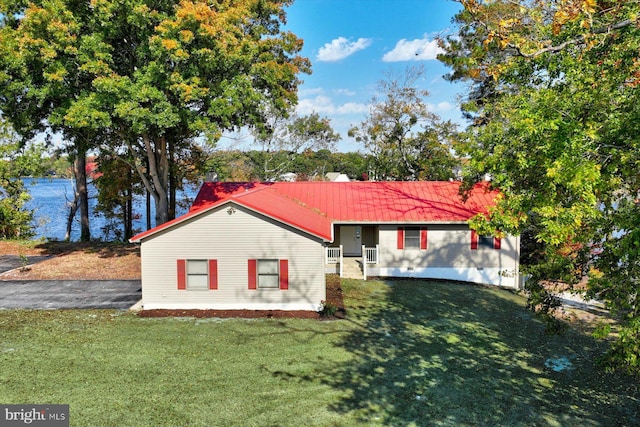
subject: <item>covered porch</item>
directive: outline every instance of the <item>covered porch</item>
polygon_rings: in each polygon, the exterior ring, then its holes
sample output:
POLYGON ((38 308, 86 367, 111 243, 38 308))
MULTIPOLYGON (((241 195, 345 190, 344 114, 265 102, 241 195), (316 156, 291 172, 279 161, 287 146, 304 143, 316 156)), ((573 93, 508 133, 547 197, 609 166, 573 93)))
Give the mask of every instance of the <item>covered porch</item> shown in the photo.
POLYGON ((338 274, 342 277, 363 279, 367 280, 367 267, 373 264, 378 264, 379 256, 379 231, 377 226, 373 225, 334 225, 334 232, 335 239, 332 245, 325 248, 325 256, 326 272, 338 274))

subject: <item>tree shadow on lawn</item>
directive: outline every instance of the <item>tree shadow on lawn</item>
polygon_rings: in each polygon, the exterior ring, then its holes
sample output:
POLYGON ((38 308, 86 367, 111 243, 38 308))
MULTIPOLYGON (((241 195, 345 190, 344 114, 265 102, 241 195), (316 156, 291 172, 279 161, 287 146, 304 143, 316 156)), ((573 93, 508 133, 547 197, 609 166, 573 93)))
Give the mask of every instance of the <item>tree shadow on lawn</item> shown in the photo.
POLYGON ((73 254, 80 255, 84 254, 87 255, 95 254, 100 258, 114 258, 127 256, 133 253, 140 258, 140 253, 139 246, 133 245, 129 243, 119 242, 98 242, 96 241, 88 242, 47 241, 34 246, 41 251, 43 255, 54 256, 73 254))
POLYGON ((295 373, 275 372, 280 378, 324 383, 341 392, 344 397, 329 409, 354 416, 364 424, 397 425, 630 425, 640 423, 637 380, 622 375, 604 372, 593 360, 603 351, 605 344, 572 330, 554 336, 546 335, 543 324, 524 308, 524 298, 508 291, 458 283, 414 280, 376 281, 343 281, 348 318, 342 322, 352 322, 353 326, 338 345, 352 356, 351 360, 337 364, 319 359, 315 375, 297 378, 295 373), (557 361, 571 364, 567 369, 555 371, 557 361))

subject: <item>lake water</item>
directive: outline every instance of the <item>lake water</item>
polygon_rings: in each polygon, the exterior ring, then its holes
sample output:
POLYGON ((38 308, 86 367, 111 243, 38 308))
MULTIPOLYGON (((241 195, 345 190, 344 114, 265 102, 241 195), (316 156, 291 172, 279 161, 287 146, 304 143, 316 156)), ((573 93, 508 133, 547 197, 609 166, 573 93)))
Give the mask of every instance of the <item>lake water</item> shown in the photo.
MULTIPOLYGON (((63 240, 66 232, 66 222, 69 210, 68 201, 73 199, 73 181, 69 179, 56 178, 52 179, 44 178, 37 179, 23 178, 24 183, 32 198, 27 204, 27 208, 34 209, 35 238, 45 238, 53 240, 63 240)), ((103 216, 95 213, 95 206, 97 202, 95 198, 97 191, 93 185, 89 184, 90 226, 92 239, 105 239, 102 229, 108 223, 103 216)), ((137 233, 146 230, 146 218, 145 197, 140 197, 134 200, 134 218, 133 226, 137 233)), ((78 210, 72 226, 71 240, 80 240, 80 226, 79 222, 80 214, 78 210)), ((187 197, 191 202, 198 190, 190 188, 184 193, 178 194, 178 199, 187 197)), ((186 213, 187 207, 177 208, 177 216, 186 213)), ((152 227, 155 222, 153 217, 155 210, 152 199, 152 227)), ((119 229, 123 227, 118 223, 119 229)))

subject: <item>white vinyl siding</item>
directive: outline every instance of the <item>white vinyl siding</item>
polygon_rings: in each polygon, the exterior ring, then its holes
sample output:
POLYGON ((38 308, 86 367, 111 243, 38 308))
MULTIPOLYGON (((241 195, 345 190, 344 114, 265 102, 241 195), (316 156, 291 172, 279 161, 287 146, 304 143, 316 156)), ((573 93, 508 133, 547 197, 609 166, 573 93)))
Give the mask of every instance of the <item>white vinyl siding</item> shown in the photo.
MULTIPOLYGON (((515 286, 516 274, 519 267, 519 241, 517 237, 511 236, 504 236, 501 240, 501 250, 472 250, 470 245, 471 239, 471 231, 466 224, 428 224, 428 251, 409 251, 397 248, 397 225, 379 225, 379 261, 377 265, 370 267, 369 274, 375 276, 397 275, 399 271, 402 275, 418 277, 429 277, 430 271, 435 273, 431 276, 436 278, 445 277, 439 273, 446 270, 464 272, 458 280, 478 281, 474 277, 482 277, 481 283, 503 284, 507 286, 515 286), (490 279, 481 275, 489 271, 493 273, 490 279)), ((405 246, 407 243, 408 226, 405 230, 405 246)), ((492 236, 491 247, 493 248, 494 242, 492 236)))
POLYGON ((142 242, 142 256, 143 304, 145 308, 252 309, 314 310, 326 296, 324 265, 324 247, 319 240, 237 205, 231 210, 229 205, 224 205, 219 208, 193 218, 166 231, 161 232, 142 242), (176 259, 196 260, 217 259, 217 291, 210 293, 177 291, 176 283, 176 259), (288 260, 288 292, 275 292, 271 289, 248 290, 248 276, 247 261, 252 260, 288 260))

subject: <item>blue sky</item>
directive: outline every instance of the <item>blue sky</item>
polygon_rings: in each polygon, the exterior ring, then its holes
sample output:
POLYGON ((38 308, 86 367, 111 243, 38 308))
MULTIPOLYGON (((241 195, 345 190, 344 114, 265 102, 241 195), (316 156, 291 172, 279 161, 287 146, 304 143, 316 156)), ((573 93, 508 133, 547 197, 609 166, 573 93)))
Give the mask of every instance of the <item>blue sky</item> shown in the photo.
POLYGON ((464 87, 445 81, 442 77, 449 70, 434 58, 437 53, 436 37, 455 33, 451 19, 461 7, 459 3, 449 0, 297 0, 287 11, 287 28, 304 40, 303 56, 311 59, 313 74, 300 76, 304 82, 299 91, 298 113, 303 115, 315 112, 330 119, 334 129, 341 134, 342 140, 338 145, 339 151, 361 151, 362 147, 347 136, 347 129, 363 120, 367 111, 367 104, 375 94, 376 83, 385 78, 386 72, 403 73, 408 66, 424 65, 425 73, 418 83, 422 89, 428 90, 430 94, 426 101, 434 112, 444 119, 449 119, 462 124, 458 98, 464 87))

